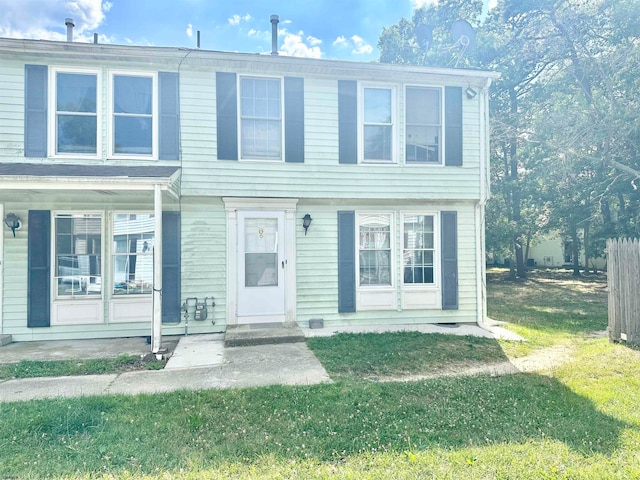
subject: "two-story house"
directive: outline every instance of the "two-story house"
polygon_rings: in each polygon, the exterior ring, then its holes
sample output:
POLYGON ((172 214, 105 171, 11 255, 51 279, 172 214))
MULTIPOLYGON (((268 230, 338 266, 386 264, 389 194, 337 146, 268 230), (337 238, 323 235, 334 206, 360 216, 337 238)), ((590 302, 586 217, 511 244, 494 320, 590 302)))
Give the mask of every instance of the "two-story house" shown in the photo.
POLYGON ((185 49, 0 39, 0 214, 4 222, 0 242, 0 335, 10 335, 14 341, 150 335, 162 323, 162 334, 221 332, 229 325, 294 321, 303 326, 320 317, 326 326, 352 324, 474 323, 484 319, 484 206, 488 191, 488 87, 497 74, 482 71, 348 62, 185 49), (195 299, 206 304, 206 315, 196 310, 195 299))

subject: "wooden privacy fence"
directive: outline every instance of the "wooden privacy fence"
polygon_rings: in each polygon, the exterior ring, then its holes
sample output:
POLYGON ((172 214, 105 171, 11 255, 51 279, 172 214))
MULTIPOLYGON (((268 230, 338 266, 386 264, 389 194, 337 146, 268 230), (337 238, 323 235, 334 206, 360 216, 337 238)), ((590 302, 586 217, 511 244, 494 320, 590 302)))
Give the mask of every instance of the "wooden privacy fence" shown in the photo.
POLYGON ((616 342, 625 341, 630 345, 640 345, 640 241, 636 239, 607 239, 607 248, 608 308, 608 327, 610 340, 616 342))

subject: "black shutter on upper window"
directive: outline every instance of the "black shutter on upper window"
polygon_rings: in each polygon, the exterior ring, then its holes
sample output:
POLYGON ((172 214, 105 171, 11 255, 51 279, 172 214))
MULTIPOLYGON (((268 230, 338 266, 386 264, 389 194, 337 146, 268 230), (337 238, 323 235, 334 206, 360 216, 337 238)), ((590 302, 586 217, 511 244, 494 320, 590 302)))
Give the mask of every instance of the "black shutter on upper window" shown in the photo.
POLYGON ((181 319, 181 251, 180 247, 181 229, 180 212, 174 211, 166 211, 162 213, 162 323, 179 323, 181 319))
POLYGON ((45 65, 26 65, 25 66, 24 109, 24 157, 47 157, 47 99, 48 67, 45 65))
POLYGON ((30 328, 50 326, 50 271, 51 259, 50 255, 51 245, 51 212, 47 210, 29 210, 27 233, 28 274, 27 297, 27 326, 30 328))
POLYGON ((285 77, 284 82, 284 94, 285 126, 284 130, 285 140, 285 162, 304 163, 304 78, 285 77))
POLYGON ((441 257, 442 279, 442 310, 453 310, 458 309, 458 265, 457 252, 458 248, 457 235, 457 211, 441 211, 441 257))
POLYGON ((178 73, 166 72, 159 72, 158 76, 159 106, 159 158, 162 160, 179 160, 179 77, 178 73))
POLYGON ((357 81, 341 80, 338 83, 338 112, 339 134, 339 163, 344 164, 357 164, 357 81))
POLYGON ((445 166, 463 166, 463 125, 462 102, 462 87, 445 87, 445 166))
POLYGON ((339 313, 348 313, 356 311, 356 282, 355 259, 356 252, 355 221, 355 211, 338 211, 338 306, 339 313))
POLYGON ((238 160, 237 92, 237 78, 236 73, 216 72, 216 106, 217 128, 217 158, 220 160, 238 160))

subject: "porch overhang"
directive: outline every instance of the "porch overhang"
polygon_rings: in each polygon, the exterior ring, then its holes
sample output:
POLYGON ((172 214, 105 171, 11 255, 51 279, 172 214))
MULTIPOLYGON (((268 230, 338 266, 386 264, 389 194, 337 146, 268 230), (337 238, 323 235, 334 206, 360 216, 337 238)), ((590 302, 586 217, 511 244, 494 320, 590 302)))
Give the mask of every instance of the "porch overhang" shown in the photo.
POLYGON ((176 199, 179 199, 179 189, 180 167, 176 166, 133 166, 99 165, 46 164, 20 163, 0 163, 0 190, 28 190, 47 191, 62 190, 66 191, 75 190, 111 192, 125 191, 132 192, 154 192, 156 186, 176 199))

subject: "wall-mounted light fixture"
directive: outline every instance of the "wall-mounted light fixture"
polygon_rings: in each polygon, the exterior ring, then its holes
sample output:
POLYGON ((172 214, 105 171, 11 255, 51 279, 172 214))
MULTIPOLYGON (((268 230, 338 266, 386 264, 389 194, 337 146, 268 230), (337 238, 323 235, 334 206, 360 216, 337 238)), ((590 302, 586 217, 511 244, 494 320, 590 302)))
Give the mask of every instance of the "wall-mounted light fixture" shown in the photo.
POLYGON ((310 214, 308 213, 302 218, 303 222, 303 226, 305 233, 305 237, 307 233, 307 231, 312 221, 312 218, 310 214))
POLYGON ((470 85, 465 89, 465 93, 468 99, 472 99, 475 98, 478 92, 472 87, 470 85))
POLYGON ((4 222, 7 226, 7 227, 11 229, 14 237, 16 236, 15 231, 21 228, 21 221, 19 217, 15 214, 14 213, 10 213, 5 216, 4 222))

